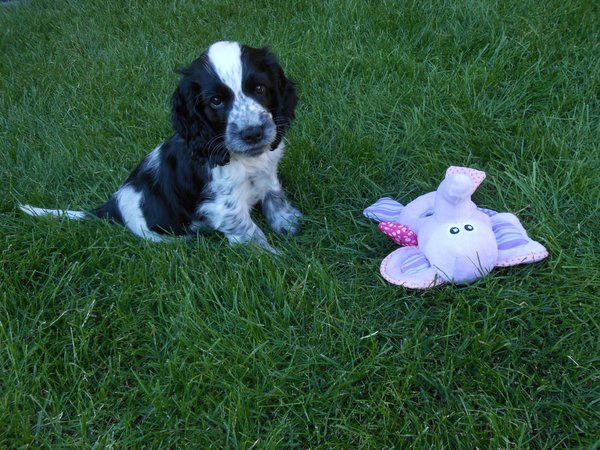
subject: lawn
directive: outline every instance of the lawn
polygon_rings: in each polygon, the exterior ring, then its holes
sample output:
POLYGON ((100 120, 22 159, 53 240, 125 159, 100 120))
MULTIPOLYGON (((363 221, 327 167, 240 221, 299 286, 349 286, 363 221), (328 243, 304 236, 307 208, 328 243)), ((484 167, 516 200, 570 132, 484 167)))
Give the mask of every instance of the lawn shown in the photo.
POLYGON ((600 4, 593 0, 493 0, 365 1, 24 0, 0 6, 0 448, 550 448, 597 448, 600 441, 600 150, 600 4), (290 199, 305 215, 299 236, 266 235, 283 256, 279 259, 250 248, 230 246, 221 235, 211 234, 172 244, 150 244, 105 221, 77 222, 26 217, 16 210, 17 202, 81 210, 104 202, 145 154, 170 135, 169 99, 177 80, 175 69, 190 62, 210 43, 226 38, 258 46, 267 44, 277 53, 288 75, 297 81, 301 101, 279 173, 290 199), (361 211, 383 195, 405 202, 435 188, 450 164, 486 170, 488 177, 473 197, 480 206, 517 213, 529 234, 547 247, 551 257, 537 264, 500 269, 466 287, 446 285, 419 292, 388 284, 377 271, 382 258, 396 248, 361 211))

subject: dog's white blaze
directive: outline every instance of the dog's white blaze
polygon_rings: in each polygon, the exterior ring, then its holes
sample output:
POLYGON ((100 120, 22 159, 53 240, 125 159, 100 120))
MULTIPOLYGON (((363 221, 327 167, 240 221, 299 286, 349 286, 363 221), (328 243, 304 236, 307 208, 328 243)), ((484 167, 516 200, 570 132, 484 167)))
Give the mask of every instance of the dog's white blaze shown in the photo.
POLYGON ((119 189, 116 194, 116 201, 124 223, 127 228, 135 235, 154 242, 162 242, 162 236, 150 230, 148 227, 141 208, 141 202, 143 197, 141 192, 136 191, 132 186, 126 184, 119 189))
POLYGON ((65 217, 69 219, 76 220, 81 220, 87 218, 87 213, 83 211, 62 210, 41 208, 32 206, 27 204, 19 205, 19 209, 25 213, 32 216, 46 216, 65 217))
POLYGON ((226 84, 234 93, 237 97, 242 91, 242 73, 241 48, 239 43, 223 41, 213 44, 208 51, 208 57, 216 73, 224 84, 226 84))

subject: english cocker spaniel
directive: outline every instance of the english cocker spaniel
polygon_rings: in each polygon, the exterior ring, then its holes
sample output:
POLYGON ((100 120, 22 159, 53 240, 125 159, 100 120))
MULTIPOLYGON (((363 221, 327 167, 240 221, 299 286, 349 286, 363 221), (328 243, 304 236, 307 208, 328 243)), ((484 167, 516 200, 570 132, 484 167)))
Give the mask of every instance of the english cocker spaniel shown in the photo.
POLYGON ((296 233, 301 213, 287 201, 277 176, 277 166, 284 153, 283 137, 294 118, 297 99, 294 83, 286 77, 274 54, 266 48, 254 48, 235 42, 216 42, 188 66, 179 71, 181 78, 172 98, 171 120, 175 134, 147 155, 106 203, 90 211, 54 210, 20 204, 20 209, 33 216, 50 215, 79 219, 94 217, 109 218, 123 224, 135 235, 156 242, 170 239, 169 235, 188 235, 207 230, 221 231, 231 243, 255 243, 273 252, 263 232, 251 218, 251 208, 260 203, 267 223, 277 233, 296 233))

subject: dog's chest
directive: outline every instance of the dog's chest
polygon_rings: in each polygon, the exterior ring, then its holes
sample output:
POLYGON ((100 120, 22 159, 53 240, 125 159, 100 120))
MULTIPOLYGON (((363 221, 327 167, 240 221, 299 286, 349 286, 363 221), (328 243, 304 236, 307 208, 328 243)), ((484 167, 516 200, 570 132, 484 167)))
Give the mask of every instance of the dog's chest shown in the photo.
POLYGON ((251 206, 260 201, 273 182, 271 175, 274 171, 272 167, 272 162, 265 153, 264 157, 233 160, 229 164, 215 168, 212 173, 212 179, 210 183, 210 189, 216 198, 222 197, 231 201, 251 206))
MULTIPOLYGON (((198 205, 197 211, 199 221, 211 228, 220 228, 224 222, 229 221, 233 218, 246 216, 252 207, 263 199, 266 193, 280 188, 276 173, 279 156, 276 152, 268 152, 256 158, 232 158, 229 164, 213 168, 211 172, 211 180, 208 184, 206 192, 209 198, 198 205)), ((201 223, 195 223, 193 227, 199 227, 201 223)))

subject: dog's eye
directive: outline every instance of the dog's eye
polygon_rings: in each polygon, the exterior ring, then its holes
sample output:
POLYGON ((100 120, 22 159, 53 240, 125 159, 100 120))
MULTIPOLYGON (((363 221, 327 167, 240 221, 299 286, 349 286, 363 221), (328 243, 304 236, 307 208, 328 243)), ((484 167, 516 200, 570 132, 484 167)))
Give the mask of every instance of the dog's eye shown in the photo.
POLYGON ((464 227, 466 231, 473 231, 474 229, 474 227, 472 225, 468 224, 467 223, 464 227))
POLYGON ((217 96, 212 96, 209 101, 212 107, 218 107, 222 105, 222 100, 221 98, 217 96))
POLYGON ((449 230, 451 234, 458 234, 460 231, 461 230, 457 227, 451 227, 453 228, 449 228, 451 229, 449 230))
POLYGON ((263 85, 257 85, 254 90, 254 91, 256 95, 264 95, 266 92, 266 87, 263 85))

